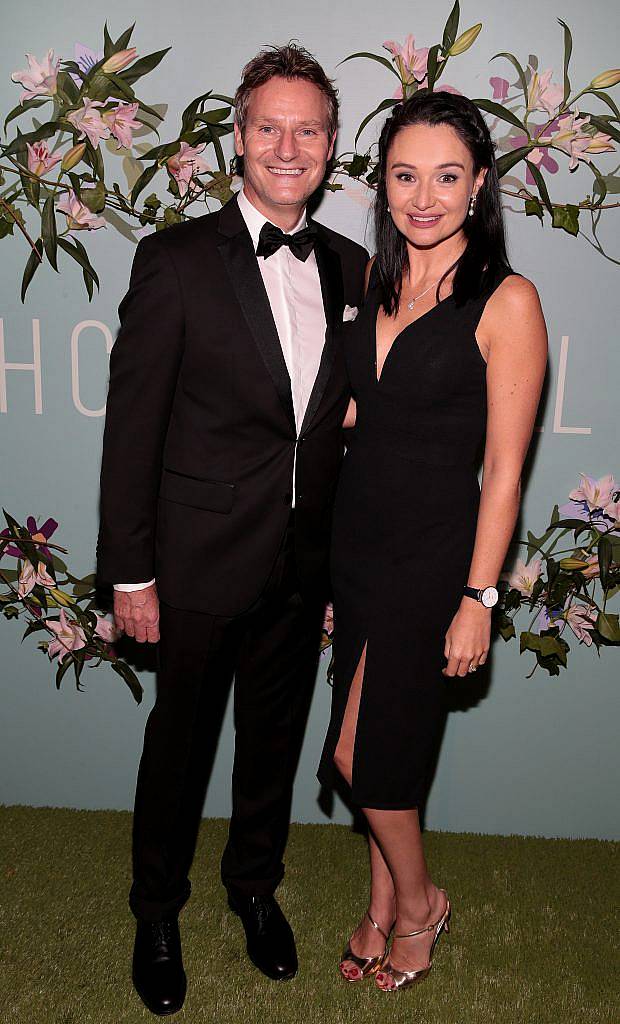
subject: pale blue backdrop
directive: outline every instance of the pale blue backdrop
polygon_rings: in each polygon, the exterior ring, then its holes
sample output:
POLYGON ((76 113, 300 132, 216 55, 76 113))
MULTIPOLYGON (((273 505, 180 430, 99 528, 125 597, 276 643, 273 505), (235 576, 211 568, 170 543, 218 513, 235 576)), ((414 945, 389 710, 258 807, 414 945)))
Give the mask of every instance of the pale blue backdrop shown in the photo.
MULTIPOLYGON (((598 657, 573 643, 569 670, 554 679, 539 671, 527 681, 528 662, 500 641, 494 652, 490 688, 474 707, 451 714, 429 806, 428 825, 440 829, 567 836, 618 837, 617 772, 618 656, 608 648, 598 657)), ((182 9, 158 2, 110 0, 102 7, 58 3, 39 7, 11 4, 0 40, 0 109, 7 112, 19 97, 9 72, 24 66, 25 50, 40 56, 50 47, 70 58, 75 41, 99 48, 104 16, 115 36, 136 19, 135 42, 141 54, 173 44, 167 59, 139 91, 145 101, 170 103, 163 138, 175 137, 178 114, 189 100, 210 87, 229 94, 235 88, 240 68, 264 43, 299 38, 336 77, 343 98, 339 151, 350 148, 357 123, 393 84, 384 70, 365 61, 337 67, 339 59, 359 49, 380 52, 382 42, 414 32, 418 47, 437 40, 450 6, 362 0, 347 8, 324 0, 214 5, 187 0, 182 9)), ((36 413, 33 372, 6 370, 7 411, 0 414, 2 438, 0 499, 22 521, 28 514, 59 519, 58 543, 70 543, 72 565, 82 574, 93 568, 102 416, 86 414, 104 407, 107 377, 106 329, 112 338, 117 328, 116 309, 128 279, 134 245, 110 227, 91 240, 93 257, 104 286, 89 306, 77 275, 55 276, 47 267, 36 276, 24 308, 17 298, 26 251, 20 239, 1 242, 0 308, 7 362, 30 363, 37 320, 41 346, 41 413, 36 413), (85 321, 97 321, 73 338, 79 364, 72 363, 72 334, 85 321)), ((543 301, 550 334, 549 391, 525 494, 523 520, 527 527, 542 533, 552 504, 565 501, 581 470, 595 476, 620 470, 617 459, 618 270, 587 245, 508 212, 512 265, 535 281, 543 301), (558 375, 563 337, 567 358, 565 375, 558 375)), ((154 694, 154 676, 144 674, 145 699, 138 709, 120 680, 106 670, 85 674, 86 692, 77 695, 68 675, 59 694, 53 685, 53 673, 31 639, 20 646, 17 625, 0 620, 2 695, 0 801, 93 808, 130 808, 143 728, 154 694)), ((465 0, 461 27, 482 21, 485 27, 473 50, 454 64, 453 82, 471 95, 490 95, 489 76, 509 69, 487 62, 499 49, 540 56, 541 68, 561 69, 562 41, 555 15, 569 22, 575 38, 573 79, 586 82, 600 70, 617 66, 618 14, 611 0, 588 4, 567 0, 552 6, 532 1, 465 0)), ((329 696, 322 664, 295 792, 293 816, 298 821, 327 821, 317 803, 318 787, 314 774, 328 714, 329 696)), ((361 241, 365 238, 368 208, 356 193, 327 197, 318 218, 361 241)), ((227 815, 233 731, 227 714, 206 804, 206 815, 227 815)), ((620 210, 607 213, 601 235, 616 257, 620 210)), ((584 194, 588 171, 569 183, 570 196, 584 194)), ((348 811, 336 800, 332 820, 349 821, 348 811)), ((458 513, 458 500, 446 479, 446 494, 458 513)))

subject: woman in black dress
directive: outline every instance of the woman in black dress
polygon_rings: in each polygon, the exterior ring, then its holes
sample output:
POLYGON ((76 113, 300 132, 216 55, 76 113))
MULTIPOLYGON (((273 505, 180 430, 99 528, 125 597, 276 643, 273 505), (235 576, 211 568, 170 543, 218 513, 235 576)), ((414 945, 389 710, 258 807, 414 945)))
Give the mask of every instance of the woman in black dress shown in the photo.
POLYGON ((546 330, 535 287, 510 269, 506 252, 498 179, 490 133, 477 107, 463 96, 441 93, 419 93, 397 106, 384 126, 379 145, 379 179, 375 207, 377 253, 369 269, 367 299, 354 324, 345 325, 345 350, 353 397, 345 425, 351 427, 335 507, 332 565, 335 634, 332 714, 319 771, 320 781, 329 786, 336 766, 368 820, 371 874, 369 909, 343 954, 340 971, 349 982, 374 974, 378 987, 390 992, 427 976, 435 946, 451 915, 447 894, 430 880, 425 863, 417 811, 427 795, 430 766, 443 725, 446 680, 475 671, 488 657, 491 606, 497 599, 496 585, 515 525, 520 501, 520 473, 533 428, 546 364, 546 330), (478 486, 477 465, 484 450, 482 490, 478 486), (395 930, 389 955, 386 939, 395 930))

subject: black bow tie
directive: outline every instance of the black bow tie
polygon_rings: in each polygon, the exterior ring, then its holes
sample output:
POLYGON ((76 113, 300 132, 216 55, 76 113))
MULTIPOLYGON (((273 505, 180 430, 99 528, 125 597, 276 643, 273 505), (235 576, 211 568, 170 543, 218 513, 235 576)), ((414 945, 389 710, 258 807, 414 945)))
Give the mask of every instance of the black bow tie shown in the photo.
POLYGON ((267 221, 263 225, 260 232, 258 245, 256 251, 257 256, 268 258, 280 249, 282 245, 288 246, 295 257, 305 263, 315 245, 317 235, 315 226, 309 226, 293 234, 286 234, 278 227, 267 221))

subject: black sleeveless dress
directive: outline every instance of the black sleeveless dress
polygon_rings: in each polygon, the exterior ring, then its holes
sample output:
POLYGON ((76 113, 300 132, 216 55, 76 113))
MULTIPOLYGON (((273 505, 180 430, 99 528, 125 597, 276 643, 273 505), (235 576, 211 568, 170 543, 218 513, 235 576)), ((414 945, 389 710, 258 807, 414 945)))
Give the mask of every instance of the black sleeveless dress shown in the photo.
POLYGON ((352 391, 357 404, 356 424, 349 436, 335 503, 331 563, 334 604, 334 682, 331 717, 318 774, 319 781, 330 787, 337 772, 333 762, 351 683, 365 643, 367 651, 353 757, 352 798, 358 805, 380 809, 405 809, 420 806, 428 793, 429 775, 444 721, 447 679, 443 675, 445 634, 460 603, 472 556, 480 494, 477 473, 486 428, 486 365, 474 336, 487 300, 508 273, 503 271, 482 295, 459 306, 451 294, 399 333, 385 360, 379 381, 376 375, 376 321, 381 298, 373 273, 366 301, 354 322, 343 326, 345 354, 352 391))

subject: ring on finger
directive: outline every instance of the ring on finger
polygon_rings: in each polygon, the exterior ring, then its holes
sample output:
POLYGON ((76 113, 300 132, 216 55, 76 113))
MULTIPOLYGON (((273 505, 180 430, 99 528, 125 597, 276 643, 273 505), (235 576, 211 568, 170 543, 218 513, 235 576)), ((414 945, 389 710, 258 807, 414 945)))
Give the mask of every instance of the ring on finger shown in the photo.
POLYGON ((470 663, 468 670, 469 673, 472 673, 476 671, 478 666, 471 664, 470 663))

